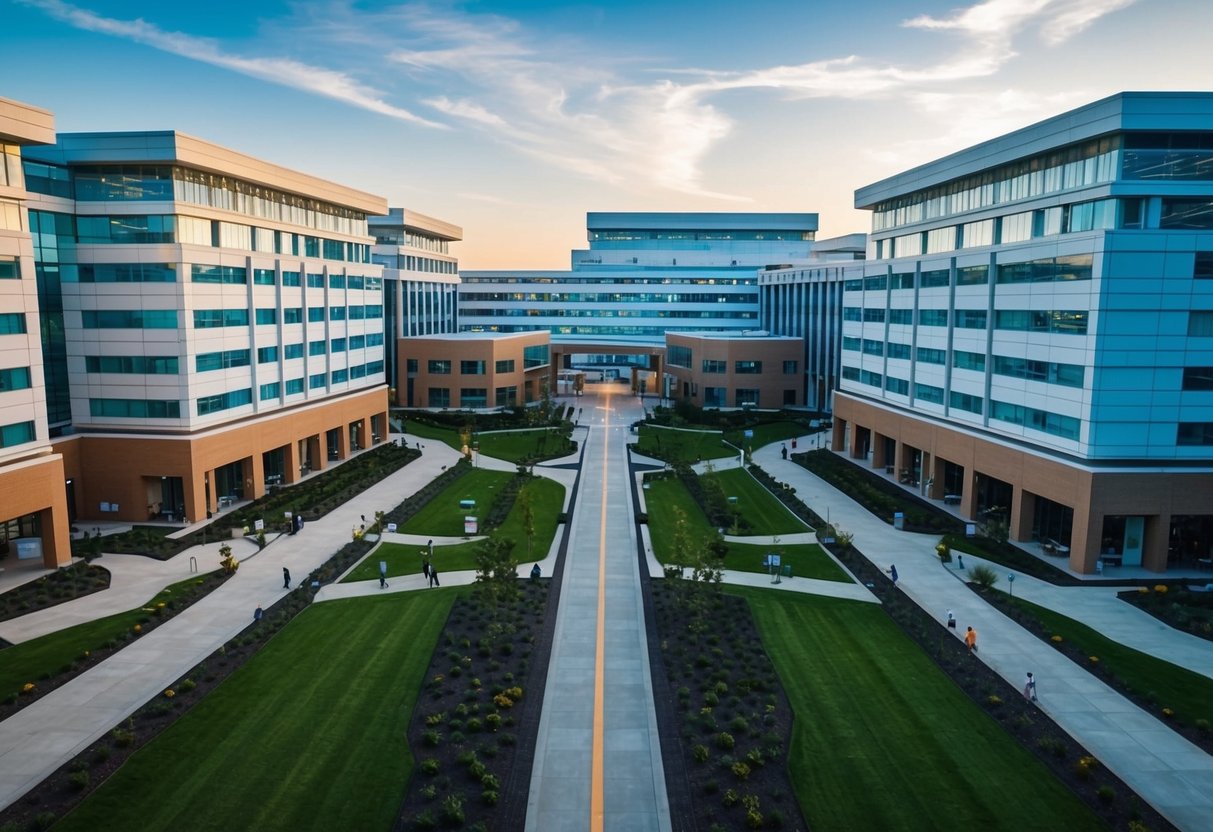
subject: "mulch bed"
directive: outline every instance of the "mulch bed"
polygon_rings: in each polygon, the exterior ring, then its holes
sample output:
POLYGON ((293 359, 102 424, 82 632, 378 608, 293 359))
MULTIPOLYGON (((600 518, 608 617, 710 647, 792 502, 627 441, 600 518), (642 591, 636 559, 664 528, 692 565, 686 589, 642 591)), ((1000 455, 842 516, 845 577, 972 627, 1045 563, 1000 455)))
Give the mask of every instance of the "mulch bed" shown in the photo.
POLYGON ((1146 712, 1161 717, 1164 724, 1209 754, 1213 754, 1213 733, 1208 730, 1201 731, 1189 723, 1175 719, 1167 720, 1161 712, 1160 703, 1131 689, 1104 665, 1092 662, 1087 654, 1069 641, 1052 642, 1053 632, 1045 627, 1039 619, 1011 603, 1003 593, 996 591, 987 592, 972 584, 968 584, 971 589, 979 594, 986 601, 1024 628, 1060 652, 1146 712))
POLYGON ((542 706, 556 606, 550 595, 551 580, 520 582, 518 597, 496 610, 477 593, 455 601, 432 658, 408 728, 408 742, 417 762, 394 829, 403 830, 461 827, 491 829, 521 829, 525 815, 538 721, 542 706))
POLYGON ((20 585, 0 595, 0 621, 16 618, 108 588, 111 577, 109 571, 100 566, 83 562, 78 562, 36 579, 20 585))
MULTIPOLYGON (((1184 585, 1189 582, 1159 581, 1155 584, 1167 586, 1166 593, 1160 593, 1156 590, 1145 592, 1134 591, 1118 593, 1119 598, 1135 606, 1175 629, 1213 642, 1213 592, 1192 593, 1184 585)), ((1202 585, 1202 579, 1196 579, 1196 585, 1202 585)))
POLYGON ((1097 762, 1084 765, 1080 761, 1095 758, 1033 703, 1024 698, 1022 693, 982 662, 974 659, 961 640, 948 634, 941 623, 898 590, 884 573, 853 547, 829 546, 831 550, 858 579, 878 597, 885 612, 965 693, 995 719, 1025 748, 1035 756, 1113 829, 1127 829, 1130 822, 1144 823, 1150 830, 1171 830, 1175 828, 1121 780, 1097 762))
POLYGON ((138 619, 139 632, 132 630, 121 636, 87 651, 57 672, 35 680, 36 686, 31 693, 5 697, 0 703, 0 722, 8 718, 52 691, 70 682, 78 676, 116 653, 132 641, 145 635, 171 619, 202 599, 225 582, 230 576, 219 570, 198 577, 197 584, 191 585, 188 598, 177 597, 168 599, 163 608, 157 608, 138 619))
POLYGON ((746 600, 704 588, 698 602, 681 591, 691 589, 687 581, 676 587, 668 580, 647 582, 657 639, 650 639, 650 658, 673 827, 677 830, 807 829, 786 765, 793 715, 779 678, 766 652, 755 647, 762 641, 746 600))

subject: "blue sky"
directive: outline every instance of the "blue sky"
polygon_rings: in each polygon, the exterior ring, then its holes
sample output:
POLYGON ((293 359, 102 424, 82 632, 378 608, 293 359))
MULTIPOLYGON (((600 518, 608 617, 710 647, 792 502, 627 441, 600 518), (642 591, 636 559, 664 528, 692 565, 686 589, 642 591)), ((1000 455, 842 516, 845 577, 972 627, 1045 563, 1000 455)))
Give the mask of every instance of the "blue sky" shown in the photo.
POLYGON ((647 2, 556 4, 544 2, 395 3, 346 0, 150 4, 109 0, 0 0, 0 51, 6 64, 0 95, 51 109, 60 131, 177 129, 289 167, 383 195, 391 202, 462 225, 466 240, 456 248, 464 268, 561 268, 584 241, 584 212, 600 210, 737 211, 817 211, 823 236, 867 230, 868 215, 851 207, 856 187, 1122 89, 1201 89, 1213 79, 1212 4, 1209 0, 987 0, 976 2, 647 2))

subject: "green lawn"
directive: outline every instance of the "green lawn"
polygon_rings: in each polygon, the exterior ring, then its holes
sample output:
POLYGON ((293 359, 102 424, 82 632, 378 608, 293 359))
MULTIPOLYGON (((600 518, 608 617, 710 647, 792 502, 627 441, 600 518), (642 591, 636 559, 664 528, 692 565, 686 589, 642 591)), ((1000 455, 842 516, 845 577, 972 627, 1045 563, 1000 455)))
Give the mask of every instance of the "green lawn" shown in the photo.
POLYGON ((166 587, 141 607, 70 627, 5 649, 0 652, 0 697, 19 690, 27 681, 36 683, 45 675, 54 675, 69 670, 73 661, 82 657, 83 653, 101 648, 114 639, 125 637, 136 624, 146 621, 155 614, 143 608, 154 609, 159 602, 184 601, 191 595, 190 588, 195 587, 203 581, 200 577, 193 577, 166 587))
MULTIPOLYGON (((692 527, 692 534, 708 538, 713 532, 705 516, 681 482, 673 477, 651 482, 646 492, 646 504, 649 508, 648 521, 654 554, 659 562, 666 563, 672 561, 673 508, 677 507, 683 511, 692 527)), ((816 544, 781 544, 778 548, 783 554, 782 564, 792 564, 794 577, 809 577, 850 583, 850 577, 816 544)), ((774 550, 774 546, 739 543, 729 543, 724 565, 729 570, 753 572, 768 571, 760 564, 767 553, 774 550)))
POLYGON ((744 446, 748 449, 757 449, 772 443, 784 441, 810 433, 810 429, 803 424, 789 421, 763 423, 750 428, 754 434, 752 439, 744 439, 744 429, 729 430, 725 432, 724 439, 739 446, 744 442, 744 446))
MULTIPOLYGON (((552 480, 536 476, 529 485, 535 519, 535 534, 532 544, 532 560, 539 561, 546 555, 556 532, 556 520, 563 506, 565 487, 552 480)), ((342 582, 351 582, 378 579, 380 560, 387 563, 388 577, 421 573, 421 546, 386 543, 367 556, 342 582)), ((479 542, 468 542, 452 545, 435 547, 434 561, 440 576, 446 572, 476 569, 475 555, 479 542)), ((498 531, 499 536, 515 541, 514 555, 521 562, 527 560, 527 544, 522 525, 522 510, 516 501, 514 507, 498 531)))
POLYGON ((749 598, 766 647, 778 671, 796 714, 788 766, 809 826, 815 830, 1036 829, 1095 830, 1105 826, 1040 763, 956 687, 896 626, 878 606, 858 602, 732 586, 726 590, 749 598))
POLYGON ((720 482, 727 497, 737 497, 736 507, 750 525, 749 535, 782 535, 812 531, 790 511, 749 473, 741 469, 727 469, 702 476, 713 478, 720 482))
POLYGON ((566 455, 572 452, 572 447, 562 430, 558 428, 539 428, 531 430, 505 431, 476 434, 476 439, 479 443, 480 452, 491 457, 517 463, 530 459, 547 459, 566 455))
POLYGON ((56 830, 137 829, 141 830, 330 829, 391 829, 414 764, 404 735, 424 674, 453 600, 462 589, 327 602, 310 607, 268 644, 263 651, 150 744, 136 753, 119 771, 57 825, 56 830))
POLYGON ((1051 635, 1060 635, 1066 643, 1080 648, 1084 655, 1097 657, 1101 667, 1120 679, 1138 695, 1154 698, 1157 703, 1156 716, 1165 707, 1175 711, 1175 719, 1191 724, 1201 718, 1213 725, 1213 679, 1133 649, 1110 639, 1084 624, 1051 610, 1017 598, 1008 599, 1013 605, 1039 620, 1051 635))
POLYGON ((464 516, 485 517, 496 496, 516 474, 477 468, 466 473, 424 507, 397 531, 402 533, 432 536, 464 536, 464 516), (475 507, 471 509, 461 508, 460 502, 467 499, 475 500, 475 507))
POLYGON ((793 577, 810 578, 851 583, 851 577, 816 544, 781 544, 777 546, 729 542, 724 565, 727 570, 766 573, 770 571, 761 564, 768 553, 775 552, 781 554, 781 566, 791 565, 793 577))
POLYGON ((443 442, 458 451, 462 451, 462 442, 459 431, 453 428, 443 427, 411 419, 405 419, 405 431, 412 435, 427 439, 443 442))
POLYGON ((722 435, 720 431, 695 431, 671 429, 647 424, 640 427, 639 434, 638 451, 643 454, 651 453, 671 462, 676 463, 681 462, 691 464, 701 460, 725 458, 737 455, 737 451, 729 448, 721 443, 722 435))

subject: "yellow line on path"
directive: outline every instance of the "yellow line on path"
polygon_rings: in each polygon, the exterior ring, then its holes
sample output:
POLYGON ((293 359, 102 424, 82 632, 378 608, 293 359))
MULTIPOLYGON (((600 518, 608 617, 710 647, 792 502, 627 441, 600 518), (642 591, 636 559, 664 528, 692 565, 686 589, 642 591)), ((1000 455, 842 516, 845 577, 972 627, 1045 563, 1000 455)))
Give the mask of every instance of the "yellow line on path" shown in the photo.
POLYGON ((604 825, 604 705, 605 619, 606 545, 607 513, 607 485, 610 407, 608 394, 604 416, 599 548, 596 651, 595 656, 595 679, 593 723, 590 813, 590 832, 602 832, 604 825))

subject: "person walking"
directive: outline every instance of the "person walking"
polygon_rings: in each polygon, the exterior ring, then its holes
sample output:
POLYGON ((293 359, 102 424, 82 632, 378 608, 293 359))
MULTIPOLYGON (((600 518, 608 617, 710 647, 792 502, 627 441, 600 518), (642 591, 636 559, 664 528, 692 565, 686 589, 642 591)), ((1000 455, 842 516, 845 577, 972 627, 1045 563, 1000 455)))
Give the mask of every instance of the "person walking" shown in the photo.
POLYGON ((946 625, 948 629, 952 630, 956 630, 956 620, 954 616, 953 611, 949 609, 946 614, 946 625))
POLYGON ((386 563, 381 562, 381 566, 379 576, 380 588, 383 589, 387 587, 386 563))
POLYGON ((783 443, 781 450, 782 457, 785 461, 788 457, 788 451, 786 443, 783 443))
POLYGON ((977 633, 972 626, 968 626, 964 639, 969 651, 972 653, 977 651, 977 633))
POLYGON ((1036 690, 1036 682, 1032 672, 1027 672, 1023 692, 1024 698, 1033 701, 1037 701, 1036 690))
POLYGON ((431 564, 429 568, 429 587, 440 586, 437 569, 431 564))
POLYGON ((429 559, 423 555, 422 560, 422 568, 423 576, 426 580, 428 585, 431 569, 431 565, 429 559))
POLYGON ((895 564, 892 564, 889 569, 888 573, 894 585, 896 585, 898 581, 898 573, 895 564))
POLYGON ((535 563, 530 573, 530 577, 532 582, 536 582, 541 576, 541 570, 539 564, 535 563))
POLYGON ((282 570, 284 583, 282 588, 290 588, 290 573, 288 568, 284 566, 282 570))

